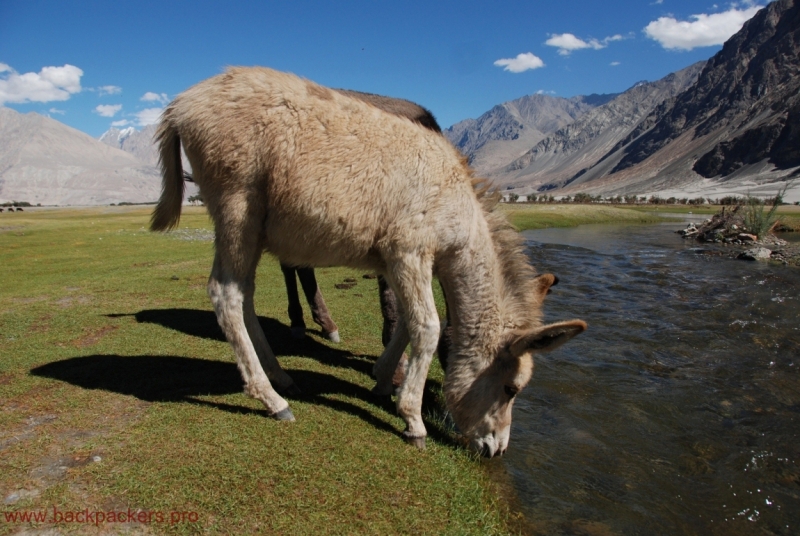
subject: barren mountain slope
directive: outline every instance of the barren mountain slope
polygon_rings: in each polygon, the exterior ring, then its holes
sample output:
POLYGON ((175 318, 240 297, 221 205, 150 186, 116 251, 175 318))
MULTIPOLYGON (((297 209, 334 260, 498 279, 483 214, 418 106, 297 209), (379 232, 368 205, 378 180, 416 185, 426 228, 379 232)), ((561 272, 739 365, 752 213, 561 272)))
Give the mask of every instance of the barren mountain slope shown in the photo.
POLYGON ((572 123, 550 135, 504 169, 500 182, 522 184, 535 188, 545 184, 551 187, 562 186, 576 180, 583 182, 590 177, 584 174, 623 139, 630 135, 643 119, 664 101, 677 95, 695 82, 705 62, 700 62, 655 82, 640 82, 609 102, 588 112, 572 123))
POLYGON ((538 94, 527 96, 495 106, 477 119, 468 119, 452 126, 444 131, 444 135, 469 158, 474 168, 483 176, 493 176, 512 160, 518 157, 537 143, 548 134, 571 123, 587 112, 611 99, 615 95, 599 95, 581 96, 567 99, 538 94))
POLYGON ((614 164, 607 172, 611 177, 586 186, 607 191, 610 184, 617 184, 613 191, 655 191, 674 188, 711 178, 728 183, 744 185, 783 180, 796 174, 800 161, 800 5, 794 0, 778 0, 760 11, 711 58, 694 85, 675 98, 671 105, 656 110, 637 130, 642 133, 638 138, 624 141, 628 144, 608 153, 605 160, 614 164))
POLYGON ((157 129, 157 125, 149 125, 138 131, 132 127, 121 130, 116 128, 112 128, 101 136, 99 140, 104 143, 111 146, 122 150, 133 155, 141 161, 149 165, 158 166, 158 155, 156 146, 153 137, 157 129))
POLYGON ((7 108, 0 108, 0 201, 26 201, 34 204, 53 205, 105 204, 115 202, 141 202, 157 200, 160 190, 160 179, 156 169, 143 163, 128 153, 108 146, 83 133, 54 120, 32 113, 24 115, 7 108))

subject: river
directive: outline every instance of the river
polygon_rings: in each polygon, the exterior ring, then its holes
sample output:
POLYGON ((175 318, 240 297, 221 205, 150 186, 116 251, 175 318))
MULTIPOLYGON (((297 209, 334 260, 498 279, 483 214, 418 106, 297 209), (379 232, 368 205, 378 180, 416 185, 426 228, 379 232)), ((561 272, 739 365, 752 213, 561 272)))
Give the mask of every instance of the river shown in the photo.
POLYGON ((561 279, 544 306, 547 322, 581 317, 590 325, 588 331, 551 353, 537 356, 533 380, 517 399, 509 450, 500 461, 515 491, 514 507, 524 514, 526 531, 545 534, 799 534, 800 525, 800 270, 699 254, 697 245, 674 234, 685 222, 635 226, 594 225, 524 232, 535 264, 540 272, 552 272, 561 279))

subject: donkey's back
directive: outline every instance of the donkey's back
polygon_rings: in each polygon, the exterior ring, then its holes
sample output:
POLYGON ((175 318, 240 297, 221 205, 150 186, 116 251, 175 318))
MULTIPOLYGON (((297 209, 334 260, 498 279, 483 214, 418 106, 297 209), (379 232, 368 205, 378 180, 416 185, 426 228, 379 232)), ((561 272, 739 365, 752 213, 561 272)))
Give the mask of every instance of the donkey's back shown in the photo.
POLYGON ((475 197, 460 156, 442 136, 419 128, 411 119, 388 113, 371 104, 364 94, 355 95, 322 87, 292 75, 263 68, 235 68, 188 89, 165 110, 158 138, 161 144, 165 194, 172 188, 175 195, 165 195, 154 213, 152 228, 159 231, 177 224, 183 183, 173 171, 180 163, 178 150, 181 142, 210 213, 216 224, 235 217, 227 213, 245 211, 262 223, 262 246, 287 262, 302 265, 346 264, 380 269, 379 250, 389 242, 407 241, 428 242, 441 222, 451 221, 454 196, 475 197))

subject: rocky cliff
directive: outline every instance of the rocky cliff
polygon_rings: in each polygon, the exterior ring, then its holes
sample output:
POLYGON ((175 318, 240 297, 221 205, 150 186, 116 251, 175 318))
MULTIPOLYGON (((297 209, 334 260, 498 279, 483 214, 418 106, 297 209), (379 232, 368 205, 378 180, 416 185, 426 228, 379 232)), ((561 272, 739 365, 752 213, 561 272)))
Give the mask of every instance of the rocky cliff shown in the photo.
POLYGON ((541 141, 523 155, 506 166, 497 178, 506 183, 524 183, 533 187, 545 185, 550 189, 576 182, 585 182, 594 178, 594 174, 586 172, 623 141, 636 133, 643 120, 665 101, 674 97, 695 83, 705 62, 700 62, 655 82, 640 82, 607 103, 588 112, 572 123, 558 130, 541 141))
MULTIPOLYGON (((488 173, 500 185, 513 185, 522 195, 534 191, 552 191, 556 194, 588 193, 609 195, 667 193, 671 195, 775 195, 776 183, 800 176, 800 0, 777 0, 758 12, 704 65, 694 65, 654 83, 640 83, 605 105, 588 111, 533 144, 488 173)), ((476 153, 489 162, 493 155, 483 154, 493 147, 488 142, 476 153)), ((800 195, 799 185, 791 197, 800 195)), ((509 157, 509 151, 498 156, 509 157)))
POLYGON ((747 165, 766 160, 777 168, 786 169, 800 166, 800 52, 800 5, 793 0, 778 0, 757 13, 741 30, 725 43, 722 50, 710 59, 694 86, 677 97, 673 105, 662 113, 653 127, 630 145, 611 173, 620 171, 641 163, 689 131, 694 140, 709 138, 714 142, 693 164, 693 169, 703 177, 727 176, 747 165))
POLYGON ((539 94, 534 94, 498 105, 476 119, 468 119, 452 126, 444 131, 444 135, 469 158, 473 166, 482 176, 491 176, 549 134, 573 122, 587 112, 607 102, 615 95, 599 95, 579 96, 568 99, 539 94))

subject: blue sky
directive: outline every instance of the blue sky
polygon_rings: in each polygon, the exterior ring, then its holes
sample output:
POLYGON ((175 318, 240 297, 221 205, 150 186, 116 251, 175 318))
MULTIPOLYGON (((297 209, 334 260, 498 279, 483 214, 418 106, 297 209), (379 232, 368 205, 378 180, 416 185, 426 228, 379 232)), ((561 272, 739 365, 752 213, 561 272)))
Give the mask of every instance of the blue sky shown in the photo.
POLYGON ((654 80, 711 56, 765 1, 748 0, 732 3, 680 0, 562 0, 558 2, 512 1, 305 1, 128 1, 0 0, 0 104, 22 112, 42 113, 96 137, 112 126, 142 126, 155 120, 165 103, 186 88, 233 65, 261 65, 295 73, 327 86, 348 88, 410 99, 431 109, 443 127, 483 113, 496 104, 538 92, 564 97, 584 94, 621 92, 642 80, 654 80))

